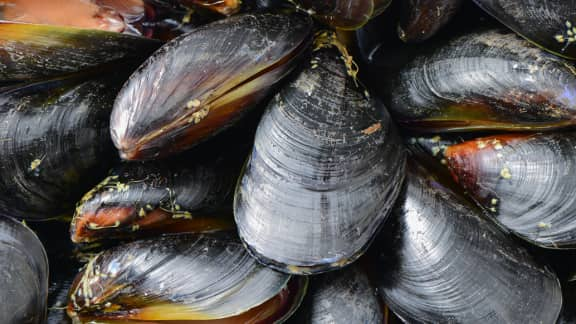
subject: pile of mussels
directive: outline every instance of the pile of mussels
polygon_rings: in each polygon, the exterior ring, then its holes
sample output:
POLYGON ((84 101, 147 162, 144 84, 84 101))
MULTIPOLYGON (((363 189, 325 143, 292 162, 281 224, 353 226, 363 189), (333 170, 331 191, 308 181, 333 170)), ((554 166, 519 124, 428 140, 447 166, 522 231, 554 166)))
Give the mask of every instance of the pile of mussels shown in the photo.
POLYGON ((576 4, 576 0, 244 0, 7 0, 0 3, 0 323, 576 323, 576 131, 576 4))

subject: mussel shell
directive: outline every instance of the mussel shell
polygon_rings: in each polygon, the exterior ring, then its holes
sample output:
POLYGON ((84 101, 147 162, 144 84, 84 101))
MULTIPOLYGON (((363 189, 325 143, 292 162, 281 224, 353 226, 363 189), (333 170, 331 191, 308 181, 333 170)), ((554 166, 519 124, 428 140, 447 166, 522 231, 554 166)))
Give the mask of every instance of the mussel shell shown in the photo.
POLYGON ((298 15, 248 14, 232 17, 201 27, 168 43, 152 56, 129 80, 118 95, 111 119, 112 138, 122 157, 129 160, 142 160, 165 156, 185 150, 225 128, 238 119, 251 107, 266 95, 271 87, 294 68, 298 58, 310 45, 312 24, 309 17, 298 15))
POLYGON ((426 40, 433 36, 437 31, 450 21, 450 20, 457 12, 461 5, 462 0, 409 0, 401 2, 404 7, 398 27, 398 34, 401 39, 406 42, 421 42, 426 40))
POLYGON ((555 274, 535 261, 522 246, 500 230, 496 225, 482 216, 480 211, 443 185, 439 180, 430 175, 430 171, 409 162, 406 189, 401 197, 379 242, 379 260, 373 263, 380 269, 376 275, 379 290, 390 309, 406 322, 437 323, 553 323, 561 310, 562 300, 559 281, 555 274))
POLYGON ((353 1, 345 0, 297 0, 296 2, 315 16, 319 20, 335 28, 345 30, 354 30, 361 27, 373 17, 378 15, 384 11, 390 4, 392 0, 357 0, 353 1))
POLYGON ((48 261, 46 253, 42 244, 36 235, 24 225, 7 216, 0 216, 0 288, 0 322, 8 324, 42 324, 46 319, 48 288, 48 261))
POLYGON ((448 165, 454 177, 478 203, 503 226, 523 238, 537 245, 548 248, 576 248, 576 197, 573 193, 576 189, 576 132, 563 133, 498 135, 480 138, 448 147, 446 153, 448 165))
POLYGON ((240 169, 224 161, 196 162, 183 158, 175 161, 152 161, 141 163, 124 163, 114 168, 108 177, 85 195, 78 204, 70 229, 72 241, 76 243, 154 233, 179 232, 207 232, 233 229, 232 203, 233 189, 240 169))
POLYGON ((572 59, 576 59, 576 41, 575 37, 576 33, 575 25, 576 21, 576 1, 572 0, 562 0, 560 1, 550 0, 473 0, 476 4, 502 23, 520 35, 555 54, 572 59))
POLYGON ((567 61, 544 52, 514 34, 493 30, 465 35, 452 40, 436 49, 433 53, 421 55, 399 71, 390 87, 385 91, 390 101, 389 107, 394 118, 405 127, 429 132, 440 131, 485 130, 504 129, 509 130, 550 129, 575 124, 576 78, 574 67, 567 61))
POLYGON ((93 185, 102 179, 113 160, 113 148, 108 132, 109 117, 114 99, 123 79, 122 73, 118 74, 104 70, 106 76, 92 75, 78 75, 36 83, 16 86, 0 93, 0 210, 19 218, 36 219, 54 217, 73 209, 74 203, 93 185))
POLYGON ((289 323, 300 324, 309 323, 313 324, 352 323, 378 324, 385 323, 381 305, 376 293, 376 289, 370 282, 366 273, 359 266, 353 265, 340 270, 317 276, 313 276, 310 280, 308 291, 299 309, 290 320, 289 323))
POLYGON ((119 67, 133 69, 162 44, 158 41, 110 32, 55 26, 16 23, 0 22, 0 82, 13 81, 28 81, 61 75, 115 62, 123 64, 119 67))
POLYGON ((403 178, 405 157, 404 150, 396 134, 383 104, 375 98, 369 98, 348 74, 344 61, 336 51, 322 50, 315 53, 299 76, 284 87, 271 101, 258 126, 253 150, 237 189, 234 205, 234 213, 240 236, 252 254, 265 264, 281 271, 300 274, 317 273, 337 269, 356 260, 364 251, 388 214, 399 191, 403 178))
MULTIPOLYGON (((254 259, 250 257, 238 239, 232 236, 214 235, 176 234, 129 243, 106 251, 96 256, 79 275, 71 291, 68 307, 68 312, 71 317, 83 320, 208 320, 225 318, 241 314, 270 300, 288 287, 291 277, 259 265, 254 259)), ((299 289, 305 286, 305 282, 297 281, 303 283, 299 289)))

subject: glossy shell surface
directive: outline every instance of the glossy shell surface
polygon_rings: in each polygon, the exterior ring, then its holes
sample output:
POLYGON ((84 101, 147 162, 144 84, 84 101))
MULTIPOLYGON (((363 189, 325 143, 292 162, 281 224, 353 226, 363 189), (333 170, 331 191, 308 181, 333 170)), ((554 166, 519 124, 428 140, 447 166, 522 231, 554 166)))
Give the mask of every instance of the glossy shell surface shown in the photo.
POLYGON ((379 290, 388 306, 401 318, 408 322, 433 323, 555 323, 562 305, 562 298, 558 279, 554 273, 534 260, 526 250, 489 220, 484 218, 478 209, 457 195, 432 176, 430 171, 409 163, 406 189, 390 219, 389 227, 382 234, 383 241, 378 243, 381 249, 378 261, 373 263, 381 268, 376 275, 379 290))
POLYGON ((316 273, 337 269, 356 260, 364 251, 388 214, 402 184, 405 158, 404 150, 394 130, 384 106, 374 98, 368 98, 348 74, 343 60, 336 51, 322 50, 315 53, 299 76, 281 90, 270 103, 259 124, 252 153, 239 183, 235 197, 234 213, 240 236, 251 252, 262 262, 274 268, 291 273, 316 273))
POLYGON ((421 55, 399 71, 387 92, 391 112, 397 121, 405 127, 429 132, 440 131, 503 130, 522 130, 549 129, 576 124, 576 76, 574 67, 567 61, 545 52, 512 33, 494 30, 490 30, 457 37, 428 54, 421 55))
POLYGON ((199 28, 168 43, 147 60, 125 85, 117 97, 111 120, 111 130, 112 138, 122 157, 128 160, 147 160, 172 154, 188 149, 227 127, 237 120, 251 107, 266 95, 272 86, 293 69, 297 59, 310 43, 312 23, 309 17, 297 15, 247 14, 227 18, 199 28))

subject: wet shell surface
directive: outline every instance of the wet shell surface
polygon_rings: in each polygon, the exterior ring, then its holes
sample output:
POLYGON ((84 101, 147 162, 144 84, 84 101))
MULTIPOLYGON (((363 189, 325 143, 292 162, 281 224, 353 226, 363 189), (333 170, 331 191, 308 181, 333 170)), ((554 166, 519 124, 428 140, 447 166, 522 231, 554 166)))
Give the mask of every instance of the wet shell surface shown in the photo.
POLYGON ((21 223, 9 217, 2 215, 0 219, 0 288, 0 322, 8 324, 41 324, 46 320, 48 289, 48 261, 46 253, 42 244, 34 232, 21 223))
POLYGON ((555 274, 535 261, 527 251, 490 221, 484 218, 479 210, 449 189, 431 175, 430 171, 409 162, 406 190, 400 198, 386 229, 382 232, 381 241, 373 246, 380 247, 379 260, 373 264, 380 268, 376 276, 379 290, 388 306, 405 322, 432 323, 554 323, 558 316, 562 305, 562 298, 559 281, 555 274))
POLYGON ((300 290, 306 286, 305 278, 295 279, 298 284, 295 291, 286 291, 295 287, 290 285, 291 277, 262 266, 249 256, 238 239, 232 236, 218 235, 177 234, 132 242, 103 252, 92 259, 78 276, 72 288, 68 306, 68 315, 84 321, 121 320, 211 320, 234 317, 253 309, 258 310, 253 321, 258 322, 274 316, 276 310, 293 311, 291 306, 284 303, 300 302, 287 296, 294 293, 301 298, 300 290), (274 307, 271 315, 269 310, 257 308, 263 304, 274 307))
POLYGON ((372 18, 380 14, 391 4, 392 0, 357 0, 353 1, 341 0, 297 0, 296 2, 321 21, 335 28, 345 30, 354 30, 360 28, 372 18))
POLYGON ((103 177, 113 160, 113 149, 108 130, 109 115, 111 111, 115 95, 121 85, 122 79, 112 72, 103 70, 105 77, 94 75, 80 75, 12 87, 0 93, 0 210, 17 218, 40 219, 54 217, 73 209, 74 204, 81 196, 86 191, 103 177))
POLYGON ((539 246, 550 248, 576 248, 576 198, 573 193, 576 189, 576 132, 565 133, 502 135, 485 137, 448 147, 445 152, 449 167, 454 177, 478 203, 503 226, 525 239, 539 246))
POLYGON ((110 32, 66 27, 6 22, 0 22, 0 83, 10 81, 27 81, 41 79, 79 71, 107 64, 118 63, 123 68, 130 67, 134 69, 149 55, 160 46, 161 42, 153 40, 110 32))
POLYGON ((476 4, 505 25, 520 35, 546 49, 558 55, 564 56, 572 59, 576 59, 576 1, 571 0, 473 0, 476 4))
POLYGON ((104 239, 128 237, 141 234, 176 232, 207 232, 233 229, 234 225, 232 215, 232 204, 233 190, 238 171, 221 161, 212 162, 213 166, 206 162, 195 162, 189 159, 180 159, 175 161, 170 161, 135 163, 124 163, 111 171, 109 176, 85 195, 78 205, 70 229, 72 240, 77 243, 104 239))
POLYGON ((168 43, 147 60, 125 85, 116 100, 111 119, 111 132, 113 140, 122 158, 129 160, 145 160, 169 155, 188 149, 234 123, 251 107, 266 95, 271 87, 294 68, 298 58, 307 48, 311 41, 312 23, 309 17, 297 15, 247 14, 224 19, 199 28, 168 43))
POLYGON ((380 324, 385 323, 381 305, 376 293, 375 287, 371 284, 365 272, 359 266, 350 266, 341 270, 317 276, 313 276, 310 280, 308 291, 302 304, 295 315, 290 319, 289 323, 298 324, 309 323, 313 324, 352 323, 380 324))
POLYGON ((386 217, 399 191, 403 178, 405 156, 403 148, 393 129, 385 107, 378 100, 368 97, 348 74, 342 57, 335 51, 322 50, 315 53, 299 76, 281 90, 270 103, 259 124, 252 153, 239 183, 235 197, 234 213, 240 236, 250 251, 261 262, 281 271, 300 274, 317 273, 337 269, 356 260, 364 251, 386 217))
POLYGON ((464 35, 454 39, 429 54, 421 55, 399 71, 391 85, 386 91, 392 115, 404 127, 430 132, 438 131, 505 130, 520 130, 549 129, 576 124, 576 80, 575 69, 569 62, 545 52, 512 33, 491 30, 464 35))

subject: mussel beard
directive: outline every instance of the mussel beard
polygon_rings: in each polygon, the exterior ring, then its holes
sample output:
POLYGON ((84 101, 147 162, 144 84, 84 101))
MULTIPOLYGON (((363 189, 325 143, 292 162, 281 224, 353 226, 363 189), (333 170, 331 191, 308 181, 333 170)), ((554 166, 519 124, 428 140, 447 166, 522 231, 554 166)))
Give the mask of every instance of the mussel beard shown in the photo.
POLYGON ((264 97, 270 88, 293 69, 298 58, 311 44, 311 23, 309 19, 296 15, 291 16, 265 15, 242 15, 214 23, 181 37, 166 45, 152 57, 130 78, 117 98, 111 119, 112 138, 123 159, 132 160, 146 160, 173 154, 187 149, 212 135, 221 131, 237 120, 251 107, 264 97))

